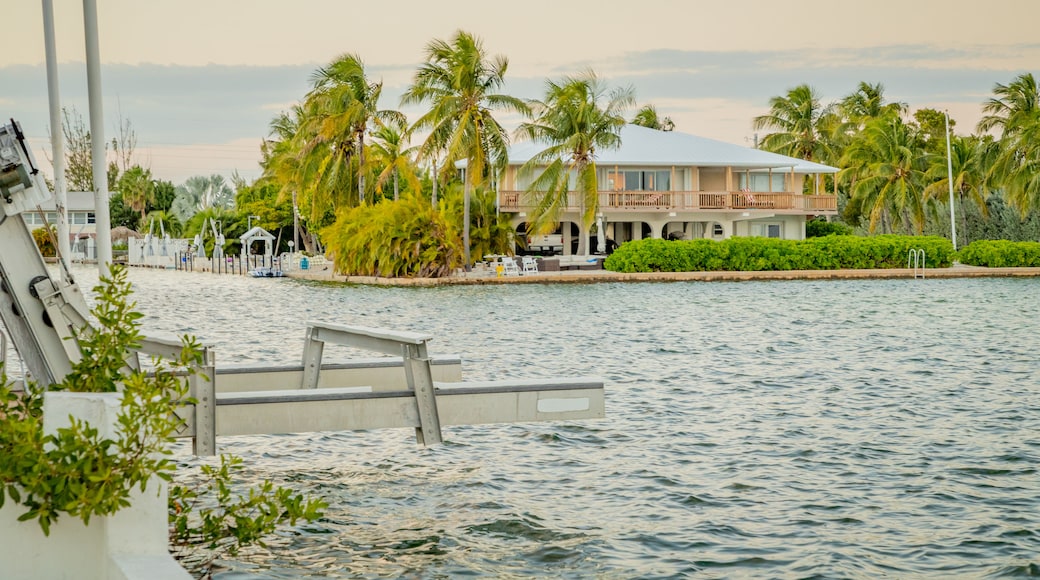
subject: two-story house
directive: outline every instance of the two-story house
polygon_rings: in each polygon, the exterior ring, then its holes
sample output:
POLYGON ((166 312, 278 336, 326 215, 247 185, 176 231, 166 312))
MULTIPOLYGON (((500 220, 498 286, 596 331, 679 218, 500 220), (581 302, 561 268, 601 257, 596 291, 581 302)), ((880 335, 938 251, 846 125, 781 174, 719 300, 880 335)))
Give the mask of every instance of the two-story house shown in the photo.
MULTIPOLYGON (((665 132, 628 124, 622 129, 620 149, 597 150, 598 210, 590 233, 595 239, 602 230, 615 244, 646 238, 694 239, 699 238, 724 239, 733 236, 758 236, 788 239, 804 239, 806 219, 837 214, 837 195, 822 193, 822 175, 837 173, 837 168, 750 148, 678 132, 665 132)), ((499 210, 509 215, 520 240, 525 238, 528 214, 534 209, 537 193, 526 192, 539 170, 520 172, 520 168, 546 146, 537 142, 520 142, 510 148, 508 166, 499 185, 499 210)), ((571 192, 557 232, 564 237, 563 253, 588 253, 577 247, 581 236, 578 193, 571 192)), ((602 245, 596 241, 591 251, 602 245)))

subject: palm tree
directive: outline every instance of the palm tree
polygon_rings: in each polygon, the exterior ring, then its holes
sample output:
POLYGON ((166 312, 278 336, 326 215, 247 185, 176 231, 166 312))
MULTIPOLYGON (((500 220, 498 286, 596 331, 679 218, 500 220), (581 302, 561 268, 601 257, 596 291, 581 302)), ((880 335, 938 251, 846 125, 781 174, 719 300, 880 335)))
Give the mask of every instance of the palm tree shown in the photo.
POLYGON ((365 157, 365 137, 372 122, 376 120, 394 120, 404 123, 403 115, 396 111, 378 110, 378 102, 382 88, 382 82, 370 82, 366 75, 363 63, 359 56, 348 54, 339 57, 326 67, 319 68, 312 76, 313 89, 306 99, 312 105, 313 139, 308 145, 306 153, 319 157, 322 167, 321 175, 327 187, 336 188, 352 178, 356 180, 359 204, 365 203, 365 173, 367 169, 365 157))
POLYGON ((194 176, 187 179, 184 184, 176 188, 176 196, 171 207, 171 211, 181 222, 187 222, 194 214, 209 208, 230 209, 234 204, 234 195, 223 176, 216 174, 208 176, 194 176))
POLYGON ((140 213, 141 223, 144 222, 146 210, 153 198, 154 185, 150 171, 139 166, 135 165, 124 172, 119 179, 118 186, 124 202, 129 208, 140 213))
POLYGON ((470 190, 498 175, 507 164, 508 133, 493 115, 497 111, 529 113, 527 105, 518 98, 496 92, 502 87, 509 60, 502 56, 488 57, 481 40, 464 31, 457 31, 449 43, 435 38, 426 47, 426 60, 417 71, 412 84, 402 96, 402 105, 429 104, 430 110, 419 118, 411 128, 410 133, 428 131, 429 135, 419 148, 420 160, 435 160, 443 154, 443 172, 453 172, 456 162, 466 160, 466 169, 463 209, 463 243, 465 268, 470 268, 470 190))
POLYGON ((527 190, 538 197, 530 231, 546 234, 558 225, 560 216, 566 207, 571 178, 575 178, 575 188, 579 193, 581 233, 579 253, 584 253, 588 245, 589 229, 598 210, 598 187, 595 161, 597 149, 615 149, 620 146, 620 130, 625 125, 624 110, 635 102, 632 88, 614 89, 608 94, 592 70, 576 77, 566 77, 560 82, 547 81, 545 100, 532 102, 535 119, 518 127, 519 136, 544 143, 548 146, 533 157, 521 168, 521 172, 545 167, 527 190))
POLYGON ((655 106, 651 104, 647 104, 640 108, 632 119, 631 124, 662 131, 674 131, 675 125, 670 117, 659 117, 658 113, 655 106))
POLYGON ((994 96, 983 104, 983 111, 984 115, 977 125, 977 131, 985 132, 995 128, 1001 129, 1001 136, 1007 136, 1021 131, 1031 124, 1036 122, 1036 114, 1040 107, 1040 92, 1035 79, 1031 73, 1026 73, 1018 76, 1008 85, 997 83, 993 90, 994 96))
MULTIPOLYGON (((988 208, 986 201, 990 191, 987 176, 987 171, 997 150, 994 141, 990 138, 981 138, 976 136, 964 137, 951 135, 950 160, 949 166, 952 170, 953 189, 959 199, 962 219, 961 231, 964 236, 968 236, 967 215, 963 205, 968 201, 973 202, 984 216, 988 216, 988 208)), ((924 194, 927 199, 934 199, 942 201, 948 196, 950 179, 945 152, 941 155, 929 155, 930 165, 925 177, 931 182, 925 189, 924 194)), ((965 239, 960 246, 966 246, 971 240, 965 239)))
POLYGON ((314 156, 307 157, 302 153, 306 144, 315 138, 314 134, 306 132, 307 127, 313 129, 315 124, 307 122, 307 110, 304 105, 296 104, 287 112, 282 112, 270 122, 270 139, 264 140, 262 147, 263 180, 278 186, 279 200, 292 199, 293 211, 297 212, 299 207, 307 207, 310 211, 301 215, 300 230, 302 244, 308 252, 314 252, 317 246, 313 235, 308 229, 308 223, 322 225, 321 219, 331 203, 327 196, 322 196, 328 190, 316 187, 319 162, 314 156))
POLYGON ((861 81, 854 92, 844 97, 838 104, 838 108, 844 118, 858 128, 862 127, 867 121, 893 113, 902 115, 908 111, 908 104, 901 102, 885 103, 884 88, 881 83, 871 84, 861 81))
POLYGON ((404 127, 391 124, 381 124, 373 134, 374 141, 371 145, 371 150, 374 161, 384 168, 377 177, 376 186, 377 192, 381 193, 383 185, 392 177, 393 181, 394 201, 399 201, 399 178, 403 177, 414 192, 418 192, 420 188, 417 169, 413 161, 413 155, 417 147, 406 147, 406 140, 403 134, 404 127))
POLYGON ((753 128, 757 130, 773 130, 777 132, 767 134, 761 141, 761 149, 811 161, 826 161, 829 156, 829 147, 823 128, 831 111, 829 107, 822 107, 817 91, 808 85, 802 84, 790 90, 785 97, 776 96, 770 99, 770 113, 753 118, 753 128))
POLYGON ((890 211, 903 216, 905 230, 915 229, 919 233, 923 230, 925 217, 924 176, 927 166, 927 156, 922 141, 912 126, 905 123, 897 114, 891 112, 867 123, 864 129, 849 145, 841 161, 846 168, 839 172, 839 178, 851 183, 853 198, 870 211, 870 229, 872 233, 881 220, 883 233, 891 230, 887 219, 890 211))
POLYGON ((1032 73, 1019 75, 1009 85, 997 84, 993 90, 994 96, 983 105, 984 115, 978 125, 978 131, 986 131, 996 128, 1001 130, 1000 151, 991 169, 991 177, 1004 187, 1008 201, 1024 216, 1032 209, 1040 209, 1040 93, 1032 73))

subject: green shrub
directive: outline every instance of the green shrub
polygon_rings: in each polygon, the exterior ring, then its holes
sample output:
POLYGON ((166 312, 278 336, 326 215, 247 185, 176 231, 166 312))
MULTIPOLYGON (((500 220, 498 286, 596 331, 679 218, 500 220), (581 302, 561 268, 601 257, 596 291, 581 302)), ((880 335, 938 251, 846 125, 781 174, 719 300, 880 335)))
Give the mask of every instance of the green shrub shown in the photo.
POLYGON ((852 228, 840 222, 829 222, 824 219, 815 219, 806 222, 806 238, 821 237, 832 235, 852 235, 852 228))
MULTIPOLYGON (((184 376, 194 373, 204 354, 195 339, 184 336, 179 356, 170 361, 158 360, 150 372, 126 368, 127 351, 141 345, 140 314, 134 310, 126 268, 113 265, 110 277, 102 276, 95 290, 96 303, 91 312, 99 324, 76 338, 83 355, 60 384, 48 386, 53 391, 88 392, 122 392, 118 419, 119 435, 110 440, 84 420, 72 418, 69 426, 46 436, 43 431, 43 403, 45 388, 30 382, 24 392, 12 388, 0 363, 0 508, 8 498, 16 509, 24 510, 19 521, 36 520, 46 536, 62 515, 74 517, 88 525, 92 517, 111 515, 128 506, 133 490, 145 490, 154 477, 170 482, 176 465, 171 457, 170 445, 183 422, 174 412, 190 401, 184 376)), ((171 484, 169 500, 170 539, 182 556, 196 550, 210 550, 210 558, 259 542, 283 525, 293 525, 299 520, 315 521, 327 505, 322 499, 312 499, 267 481, 238 493, 231 493, 231 474, 243 461, 231 456, 221 456, 221 469, 202 466, 202 481, 196 488, 171 484), (204 507, 207 501, 217 507, 204 507)))
POLYGON ((988 267, 1040 267, 1040 243, 1034 242, 1016 242, 1005 240, 979 240, 961 249, 958 255, 958 259, 965 264, 988 267))
POLYGON ((924 249, 928 267, 947 267, 952 263, 953 251, 951 241, 935 236, 905 236, 887 235, 868 238, 842 235, 830 235, 801 241, 751 237, 734 237, 718 242, 704 239, 672 241, 650 239, 628 242, 620 246, 605 262, 604 267, 609 270, 623 272, 743 271, 906 268, 910 249, 924 249))

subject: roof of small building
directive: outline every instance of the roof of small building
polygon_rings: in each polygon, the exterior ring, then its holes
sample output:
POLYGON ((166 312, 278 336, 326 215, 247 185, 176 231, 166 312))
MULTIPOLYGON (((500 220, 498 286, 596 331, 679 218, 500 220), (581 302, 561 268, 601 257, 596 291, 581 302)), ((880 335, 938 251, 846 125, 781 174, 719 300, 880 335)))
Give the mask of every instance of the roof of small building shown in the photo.
POLYGON ((240 236, 240 240, 244 241, 250 238, 255 239, 274 240, 275 236, 260 226, 255 226, 240 236))
MULTIPOLYGON (((66 211, 86 211, 90 212, 94 211, 95 205, 93 192, 70 191, 66 193, 66 211)), ((45 211, 56 211, 55 199, 52 192, 49 192, 52 194, 50 198, 39 206, 45 211)))
MULTIPOLYGON (((621 130, 621 146, 615 150, 596 150, 596 163, 600 166, 620 165, 629 166, 663 166, 731 167, 751 170, 785 169, 789 171, 793 166, 795 173, 838 173, 838 168, 725 142, 674 131, 661 131, 630 124, 626 124, 621 130)), ((509 150, 509 164, 521 166, 546 147, 543 143, 526 141, 513 144, 509 150)))

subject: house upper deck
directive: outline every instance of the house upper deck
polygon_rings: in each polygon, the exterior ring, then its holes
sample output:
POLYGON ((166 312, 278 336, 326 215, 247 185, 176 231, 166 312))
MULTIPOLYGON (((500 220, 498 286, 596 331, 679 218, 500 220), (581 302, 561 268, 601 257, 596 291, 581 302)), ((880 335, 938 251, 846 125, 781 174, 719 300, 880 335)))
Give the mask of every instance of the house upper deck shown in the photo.
MULTIPOLYGON (((788 192, 770 193, 757 192, 677 191, 599 191, 598 198, 600 211, 645 212, 708 212, 759 211, 771 213, 837 215, 837 195, 805 195, 788 192)), ((523 212, 535 210, 535 203, 532 195, 522 191, 500 191, 500 210, 507 212, 523 212)), ((569 192, 565 211, 577 211, 580 206, 578 192, 569 192)))

